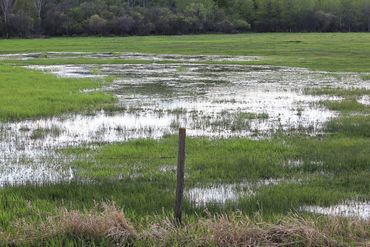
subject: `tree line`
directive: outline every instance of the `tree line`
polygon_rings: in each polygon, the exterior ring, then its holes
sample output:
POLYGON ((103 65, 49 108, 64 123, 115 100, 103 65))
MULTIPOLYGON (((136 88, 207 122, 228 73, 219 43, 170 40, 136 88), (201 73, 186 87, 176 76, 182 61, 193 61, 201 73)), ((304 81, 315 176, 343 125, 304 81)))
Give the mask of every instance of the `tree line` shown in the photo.
POLYGON ((176 34, 209 33, 213 32, 230 33, 250 31, 263 32, 303 32, 370 31, 370 0, 0 0, 0 35, 4 37, 20 37, 78 35, 140 35, 163 34, 167 35, 176 34))

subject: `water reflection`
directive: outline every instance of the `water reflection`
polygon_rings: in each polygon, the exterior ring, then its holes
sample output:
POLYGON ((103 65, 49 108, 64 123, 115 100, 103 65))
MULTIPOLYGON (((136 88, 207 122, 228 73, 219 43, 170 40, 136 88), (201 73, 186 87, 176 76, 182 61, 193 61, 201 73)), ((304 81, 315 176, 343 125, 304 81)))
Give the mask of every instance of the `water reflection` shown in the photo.
POLYGON ((301 208, 303 210, 309 212, 326 215, 334 216, 351 217, 355 217, 367 220, 370 219, 370 202, 346 201, 348 202, 346 202, 328 207, 312 206, 305 206, 301 208))

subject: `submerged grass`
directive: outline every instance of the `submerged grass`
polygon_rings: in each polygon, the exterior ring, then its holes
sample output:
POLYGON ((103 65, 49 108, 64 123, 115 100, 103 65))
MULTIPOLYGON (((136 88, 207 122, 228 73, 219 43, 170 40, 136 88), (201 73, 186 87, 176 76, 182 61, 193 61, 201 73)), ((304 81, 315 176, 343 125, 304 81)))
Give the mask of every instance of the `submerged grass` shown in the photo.
POLYGON ((370 138, 370 116, 368 115, 345 115, 333 120, 328 123, 327 129, 330 133, 334 133, 336 135, 340 135, 345 136, 349 138, 359 138, 357 137, 366 138, 370 138))
POLYGON ((322 105, 331 110, 338 111, 344 113, 349 113, 353 112, 362 113, 369 113, 370 111, 370 106, 359 103, 356 99, 343 99, 345 100, 337 101, 333 101, 329 100, 320 102, 321 104, 322 105))
POLYGON ((103 92, 85 93, 80 92, 84 89, 101 87, 104 81, 81 79, 63 79, 50 75, 35 71, 28 70, 23 68, 10 66, 0 66, 0 121, 13 121, 28 118, 56 115, 69 112, 91 111, 103 108, 112 108, 115 101, 114 97, 103 92))
POLYGON ((334 88, 325 87, 321 88, 309 88, 305 90, 305 94, 318 95, 323 95, 338 96, 344 98, 340 100, 326 100, 318 102, 323 106, 331 110, 340 112, 341 113, 347 115, 351 113, 362 114, 366 114, 370 113, 370 106, 360 103, 358 100, 360 97, 370 95, 370 90, 363 88, 352 88, 348 89, 340 88, 334 88))
POLYGON ((53 127, 49 129, 39 128, 34 130, 31 135, 31 139, 42 139, 49 135, 55 137, 59 136, 61 134, 61 130, 58 127, 54 126, 53 127))

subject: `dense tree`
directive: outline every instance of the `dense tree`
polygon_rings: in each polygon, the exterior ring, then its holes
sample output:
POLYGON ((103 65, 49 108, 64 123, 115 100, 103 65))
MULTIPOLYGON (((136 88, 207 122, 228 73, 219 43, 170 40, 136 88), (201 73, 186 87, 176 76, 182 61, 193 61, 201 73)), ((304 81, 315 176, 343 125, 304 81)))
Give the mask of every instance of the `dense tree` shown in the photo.
POLYGON ((4 32, 7 38, 9 35, 8 29, 9 27, 9 16, 15 3, 15 0, 0 0, 0 10, 1 8, 4 24, 4 32))
POLYGON ((36 22, 36 28, 38 33, 42 32, 41 31, 42 25, 42 16, 44 9, 46 5, 46 0, 34 0, 34 1, 36 12, 37 17, 36 22))
POLYGON ((267 32, 276 31, 290 32, 301 31, 305 32, 358 31, 370 31, 370 0, 185 0, 47 0, 0 0, 0 35, 5 37, 12 36, 24 37, 34 35, 58 36, 63 35, 139 35, 162 34, 180 34, 218 32, 232 33, 251 30, 267 32))

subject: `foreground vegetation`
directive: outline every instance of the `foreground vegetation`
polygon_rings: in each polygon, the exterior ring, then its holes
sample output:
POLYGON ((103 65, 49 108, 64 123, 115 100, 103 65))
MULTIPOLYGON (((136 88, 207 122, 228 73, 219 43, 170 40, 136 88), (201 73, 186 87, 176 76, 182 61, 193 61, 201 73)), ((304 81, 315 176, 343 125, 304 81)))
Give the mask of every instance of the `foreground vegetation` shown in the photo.
POLYGON ((175 225, 170 217, 148 217, 140 223, 134 225, 125 216, 121 210, 116 207, 114 203, 104 203, 84 212, 69 210, 62 208, 58 209, 56 214, 49 217, 39 223, 36 228, 32 222, 17 221, 17 231, 11 235, 0 232, 0 239, 17 239, 11 244, 28 246, 32 245, 55 246, 221 246, 351 246, 365 246, 370 235, 370 222, 365 220, 315 217, 303 217, 293 214, 279 218, 272 222, 266 222, 257 214, 252 217, 247 216, 240 212, 224 215, 188 218, 186 222, 180 227, 175 225))

